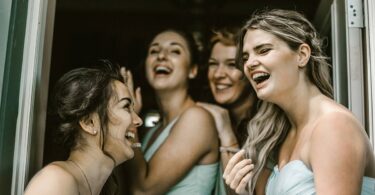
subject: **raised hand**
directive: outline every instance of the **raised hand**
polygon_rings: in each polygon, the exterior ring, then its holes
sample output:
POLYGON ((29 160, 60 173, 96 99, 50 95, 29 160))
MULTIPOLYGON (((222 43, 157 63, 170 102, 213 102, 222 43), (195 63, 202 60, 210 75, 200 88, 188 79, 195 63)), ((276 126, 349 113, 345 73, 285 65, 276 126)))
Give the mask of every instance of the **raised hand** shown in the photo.
POLYGON ((252 159, 246 159, 244 158, 245 152, 246 151, 242 149, 233 156, 229 161, 224 171, 223 177, 225 181, 226 184, 237 193, 240 194, 248 194, 247 187, 249 182, 252 178, 253 174, 252 169, 253 171, 254 165, 251 160, 252 159))
POLYGON ((212 104, 200 102, 196 104, 204 108, 211 113, 211 114, 214 118, 219 137, 221 141, 222 145, 226 145, 227 146, 232 145, 237 142, 231 125, 231 122, 229 114, 227 110, 219 106, 212 104), (223 143, 224 142, 229 139, 230 137, 231 143, 223 143))
POLYGON ((142 108, 142 102, 141 89, 142 88, 138 87, 134 90, 134 86, 133 77, 131 71, 126 69, 125 67, 121 67, 120 72, 134 100, 134 109, 137 114, 139 114, 142 108))

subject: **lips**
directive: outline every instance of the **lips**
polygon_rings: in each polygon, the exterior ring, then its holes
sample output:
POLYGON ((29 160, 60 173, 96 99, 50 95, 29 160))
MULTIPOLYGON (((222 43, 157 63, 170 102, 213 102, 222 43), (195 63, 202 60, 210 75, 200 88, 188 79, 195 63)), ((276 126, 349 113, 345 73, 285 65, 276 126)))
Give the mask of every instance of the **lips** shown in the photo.
POLYGON ((157 75, 169 75, 173 70, 173 69, 167 66, 163 65, 156 65, 153 70, 155 71, 153 72, 157 75))
POLYGON ((135 133, 131 132, 132 131, 127 131, 125 135, 125 138, 129 140, 129 141, 133 141, 135 138, 135 133))
POLYGON ((223 90, 224 90, 229 88, 233 85, 220 83, 215 83, 215 86, 216 90, 220 90, 218 91, 223 90))
POLYGON ((270 74, 265 72, 257 71, 258 72, 253 72, 251 75, 252 80, 255 82, 256 82, 257 85, 262 83, 270 78, 270 74))
POLYGON ((134 148, 139 148, 141 147, 141 143, 137 142, 136 143, 135 137, 135 133, 131 131, 127 131, 125 135, 125 138, 131 143, 131 147, 134 148))

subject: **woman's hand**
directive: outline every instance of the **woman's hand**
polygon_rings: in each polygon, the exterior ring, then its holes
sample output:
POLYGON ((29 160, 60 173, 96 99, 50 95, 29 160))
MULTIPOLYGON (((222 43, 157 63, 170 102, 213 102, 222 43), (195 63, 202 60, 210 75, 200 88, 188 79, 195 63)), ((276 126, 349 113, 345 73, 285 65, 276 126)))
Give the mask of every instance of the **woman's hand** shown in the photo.
POLYGON ((125 67, 121 67, 120 72, 134 100, 134 109, 137 114, 139 114, 142 108, 142 103, 141 88, 139 87, 136 88, 136 90, 134 90, 134 84, 132 74, 130 70, 126 70, 126 68, 125 67))
POLYGON ((249 182, 252 178, 253 174, 252 169, 253 171, 254 165, 251 160, 252 159, 246 159, 244 158, 245 150, 242 149, 233 156, 229 161, 225 169, 223 176, 224 179, 226 184, 237 193, 240 194, 246 194, 248 193, 247 188, 249 182))
POLYGON ((231 126, 231 122, 229 114, 227 110, 219 106, 212 104, 200 102, 196 104, 204 108, 209 111, 214 118, 219 137, 222 143, 221 144, 225 146, 231 146, 236 143, 237 143, 234 133, 231 126))

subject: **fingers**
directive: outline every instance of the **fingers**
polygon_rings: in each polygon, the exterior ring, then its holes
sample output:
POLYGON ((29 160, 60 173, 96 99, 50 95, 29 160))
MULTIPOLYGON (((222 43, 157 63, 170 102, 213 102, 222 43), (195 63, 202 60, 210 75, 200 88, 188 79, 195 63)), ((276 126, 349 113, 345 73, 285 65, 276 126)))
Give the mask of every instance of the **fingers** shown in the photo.
POLYGON ((231 172, 227 175, 225 179, 227 184, 228 185, 232 188, 235 189, 239 183, 240 181, 253 167, 250 159, 244 159, 236 164, 233 168, 231 172))
POLYGON ((142 108, 142 102, 141 89, 139 86, 134 92, 134 87, 133 76, 130 70, 126 70, 126 68, 121 66, 120 73, 124 80, 129 90, 129 91, 135 102, 133 103, 135 104, 134 111, 138 114, 139 114, 142 108))
POLYGON ((240 169, 234 177, 231 183, 229 184, 228 184, 231 188, 236 190, 236 193, 238 190, 238 193, 243 192, 246 188, 247 185, 253 174, 252 169, 253 171, 254 165, 252 164, 248 165, 247 165, 240 169))
POLYGON ((127 84, 129 89, 133 94, 134 92, 134 87, 133 76, 131 72, 132 71, 127 70, 126 72, 127 76, 127 84))
POLYGON ((246 186, 247 187, 249 182, 252 178, 253 176, 253 172, 251 172, 247 174, 246 175, 241 181, 235 190, 236 193, 241 194, 247 192, 246 190, 246 186))
POLYGON ((245 150, 241 149, 243 150, 241 150, 234 155, 232 157, 228 162, 227 166, 226 166, 223 174, 223 178, 226 179, 228 175, 229 175, 236 164, 243 159, 244 159, 245 151, 245 150))
POLYGON ((246 188, 248 184, 248 182, 252 179, 253 175, 254 163, 253 165, 251 159, 244 159, 245 150, 241 150, 241 151, 237 153, 230 159, 224 172, 223 177, 225 179, 225 183, 238 193, 242 193, 246 192, 246 188))
POLYGON ((138 115, 139 114, 141 110, 143 105, 142 102, 141 88, 140 87, 137 87, 136 91, 135 89, 135 111, 138 115))
POLYGON ((123 79, 126 84, 127 80, 127 76, 126 69, 125 67, 121 67, 120 69, 120 73, 123 78, 123 79))

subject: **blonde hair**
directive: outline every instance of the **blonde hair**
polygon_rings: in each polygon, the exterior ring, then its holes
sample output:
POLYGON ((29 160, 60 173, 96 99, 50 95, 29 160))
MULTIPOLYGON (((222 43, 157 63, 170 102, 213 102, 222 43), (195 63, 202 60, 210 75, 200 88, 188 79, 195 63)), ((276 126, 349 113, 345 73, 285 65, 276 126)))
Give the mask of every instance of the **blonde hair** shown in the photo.
MULTIPOLYGON (((274 35, 287 43, 292 50, 296 51, 301 44, 305 43, 309 45, 311 50, 311 55, 306 67, 305 73, 311 82, 318 87, 321 92, 328 97, 333 98, 333 89, 331 84, 329 70, 331 65, 327 62, 327 58, 322 50, 322 42, 312 24, 301 14, 295 11, 287 10, 277 10, 269 10, 254 13, 250 20, 242 27, 239 37, 237 58, 239 66, 243 66, 242 56, 243 40, 246 33, 249 29, 261 29, 274 35)), ((290 122, 283 111, 275 104, 264 101, 260 101, 259 106, 259 110, 248 124, 248 137, 244 146, 248 158, 252 159, 255 165, 253 172, 253 178, 249 183, 249 188, 250 194, 254 193, 255 185, 261 171, 265 166, 268 159, 277 159, 279 146, 284 140, 287 133, 291 126, 290 122)))

